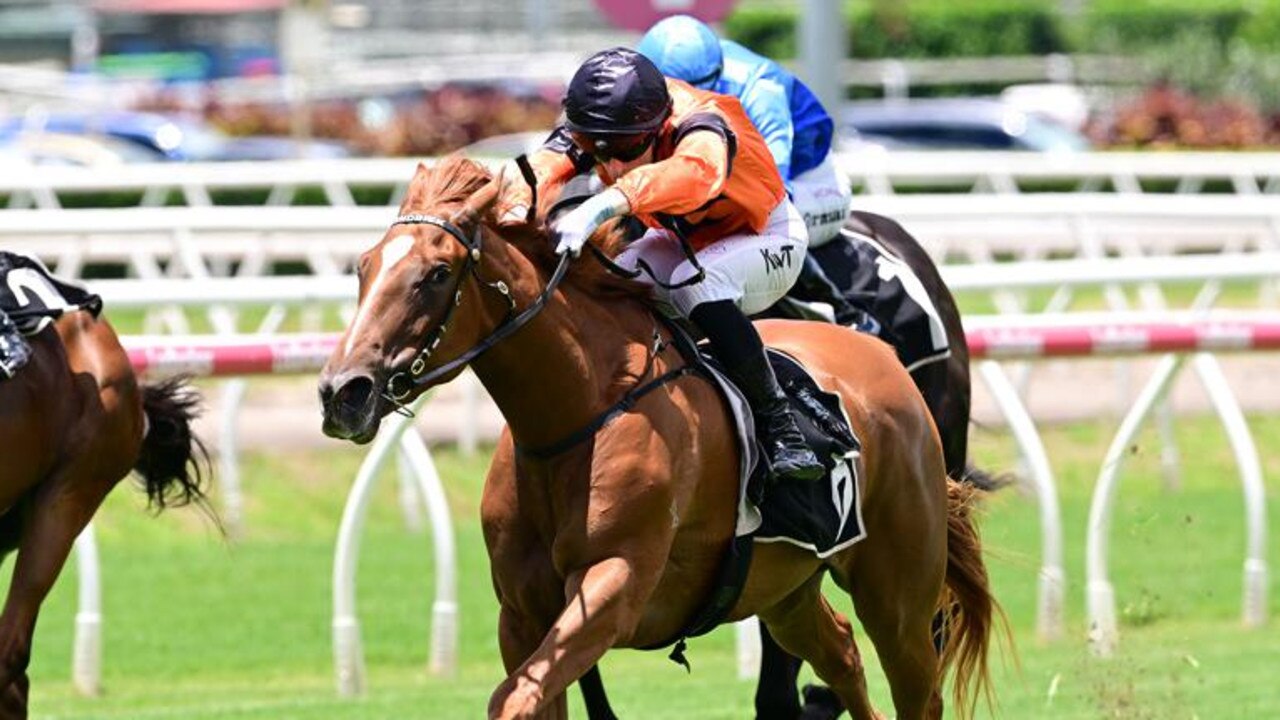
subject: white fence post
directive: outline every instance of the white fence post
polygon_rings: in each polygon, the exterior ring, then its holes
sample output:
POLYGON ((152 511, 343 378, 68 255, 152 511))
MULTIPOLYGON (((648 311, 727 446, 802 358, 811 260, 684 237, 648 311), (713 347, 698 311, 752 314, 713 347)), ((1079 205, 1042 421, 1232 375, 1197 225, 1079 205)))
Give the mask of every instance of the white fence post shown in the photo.
POLYGON ((417 430, 410 423, 408 431, 401 435, 400 446, 412 468, 430 517, 433 540, 436 580, 436 597, 433 603, 431 636, 428 666, 431 674, 453 676, 457 669, 458 625, 458 608, 456 590, 456 554, 453 529, 447 501, 440 478, 430 454, 417 430))
POLYGON ((1114 653, 1118 637, 1114 593, 1108 574, 1107 557, 1112 508, 1118 481, 1120 465, 1143 421, 1152 408, 1166 393, 1185 361, 1185 356, 1167 355, 1162 357, 1155 371, 1124 418, 1106 454, 1091 502, 1086 539, 1086 612, 1089 625, 1088 636, 1091 649, 1095 655, 1106 657, 1114 653))
POLYGON ((100 566, 93 524, 89 523, 77 538, 75 544, 79 585, 78 592, 79 607, 75 619, 75 631, 73 653, 72 679, 77 691, 84 695, 95 696, 101 693, 102 633, 100 566))
MULTIPOLYGON (((334 606, 332 624, 337 689, 340 695, 353 696, 364 692, 364 665, 356 606, 356 573, 358 564, 360 540, 375 479, 386 458, 398 447, 404 451, 416 477, 431 520, 435 552, 436 598, 433 609, 430 667, 433 673, 448 675, 456 672, 457 623, 456 556, 453 530, 442 486, 426 448, 414 430, 411 418, 395 413, 386 420, 358 472, 343 513, 335 551, 332 592, 334 606)), ((425 394, 411 406, 416 411, 425 401, 425 394)))
POLYGON ((753 616, 734 624, 737 653, 737 675, 740 680, 755 680, 759 675, 762 653, 759 619, 753 616))
POLYGON ((1042 540, 1042 557, 1037 608, 1037 634, 1043 639, 1049 641, 1060 639, 1065 631, 1063 614, 1065 585, 1061 517, 1056 486, 1046 452, 1034 423, 1021 400, 1016 388, 995 360, 982 360, 977 367, 1014 436, 1027 469, 1029 479, 1036 496, 1040 512, 1042 540))
POLYGON ((1243 583, 1242 622, 1246 627, 1257 628, 1265 624, 1267 616, 1267 586, 1268 574, 1266 554, 1267 527, 1266 522, 1266 493, 1259 456, 1244 415, 1216 359, 1209 354, 1200 353, 1194 356, 1194 366, 1217 413, 1227 434, 1241 478, 1245 500, 1247 541, 1243 583))

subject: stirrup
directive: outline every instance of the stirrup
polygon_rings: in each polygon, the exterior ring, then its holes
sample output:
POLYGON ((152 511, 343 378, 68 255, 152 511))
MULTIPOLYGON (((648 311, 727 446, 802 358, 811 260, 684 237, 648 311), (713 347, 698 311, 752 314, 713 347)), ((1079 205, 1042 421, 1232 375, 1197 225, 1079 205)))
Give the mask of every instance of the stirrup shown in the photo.
POLYGON ((806 444, 801 448, 792 447, 776 448, 780 451, 797 456, 790 458, 794 466, 785 472, 779 469, 772 452, 773 448, 766 447, 766 458, 769 465, 770 476, 776 481, 812 482, 821 479, 825 474, 826 470, 814 452, 806 444))

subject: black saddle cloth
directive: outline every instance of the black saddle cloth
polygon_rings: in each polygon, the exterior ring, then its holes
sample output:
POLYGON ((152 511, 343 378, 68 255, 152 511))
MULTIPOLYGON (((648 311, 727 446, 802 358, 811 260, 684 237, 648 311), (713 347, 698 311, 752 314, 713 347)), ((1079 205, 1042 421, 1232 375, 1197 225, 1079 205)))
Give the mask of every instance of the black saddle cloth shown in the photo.
POLYGON ((922 283, 908 264, 873 239, 846 229, 835 240, 808 251, 848 301, 876 321, 871 328, 863 328, 895 348, 902 364, 910 370, 948 356, 950 352, 945 328, 922 283))
POLYGON ((102 309, 102 299, 81 287, 56 279, 37 259, 0 250, 0 307, 12 320, 22 334, 31 335, 40 331, 54 319, 67 312, 85 310, 97 317, 102 309))

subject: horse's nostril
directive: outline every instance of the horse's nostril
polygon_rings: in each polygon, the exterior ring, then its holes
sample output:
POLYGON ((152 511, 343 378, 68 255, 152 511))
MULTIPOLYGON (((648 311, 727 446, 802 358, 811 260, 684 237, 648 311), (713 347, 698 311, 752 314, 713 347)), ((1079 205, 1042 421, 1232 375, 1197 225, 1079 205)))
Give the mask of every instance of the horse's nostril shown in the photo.
POLYGON ((374 386, 373 378, 366 376, 358 376, 352 378, 342 385, 330 399, 331 402, 336 402, 349 411, 360 411, 365 409, 373 394, 374 386))

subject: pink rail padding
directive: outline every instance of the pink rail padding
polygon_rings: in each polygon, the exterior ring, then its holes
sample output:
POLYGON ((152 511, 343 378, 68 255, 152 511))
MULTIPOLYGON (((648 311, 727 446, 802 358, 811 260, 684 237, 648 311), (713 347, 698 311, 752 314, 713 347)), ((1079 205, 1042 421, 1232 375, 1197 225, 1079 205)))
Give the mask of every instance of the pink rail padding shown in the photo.
POLYGON ((1167 322, 1069 324, 1065 322, 1041 327, 1031 326, 988 327, 968 329, 966 333, 971 355, 975 358, 1006 359, 1023 359, 1047 357, 1105 356, 1197 352, 1226 352, 1260 350, 1280 350, 1280 315, 1268 314, 1257 319, 1206 320, 1198 323, 1181 321, 1167 322))
POLYGON ((309 373, 319 371, 335 347, 338 336, 333 334, 294 334, 260 338, 246 337, 220 338, 216 336, 138 336, 121 338, 135 369, 141 374, 160 375, 188 374, 203 377, 309 373))
MULTIPOLYGON (((1127 355, 1190 352, 1220 352, 1280 350, 1280 313, 1258 312, 1249 317, 1237 314, 1221 319, 1127 322, 1120 320, 1110 323, 1093 319, 1077 321, 1060 316, 1040 327, 1027 323, 969 328, 966 333, 972 358, 1009 359, 1127 355)), ((122 338, 137 371, 154 375, 189 374, 197 376, 232 376, 318 372, 337 344, 337 334, 298 334, 259 338, 203 336, 139 336, 122 338)))

